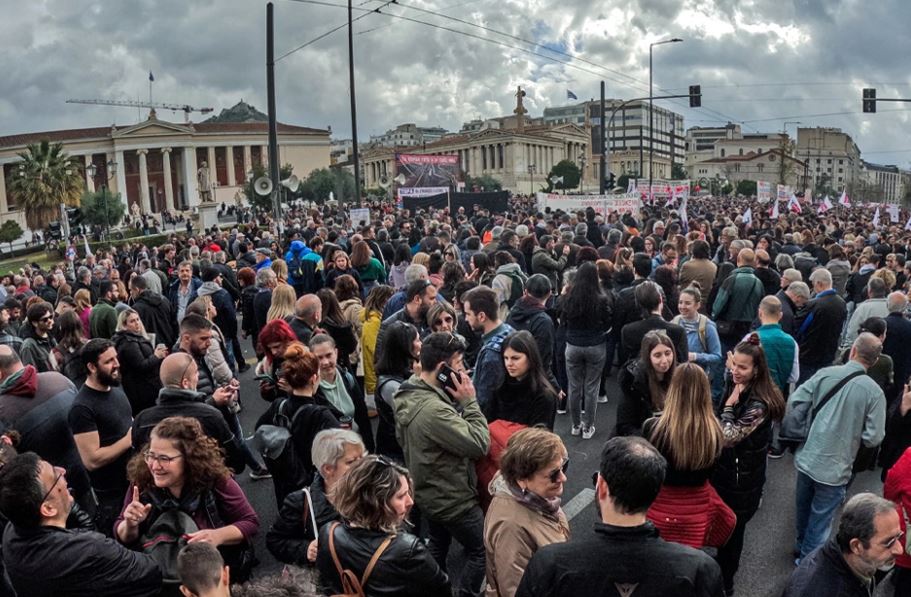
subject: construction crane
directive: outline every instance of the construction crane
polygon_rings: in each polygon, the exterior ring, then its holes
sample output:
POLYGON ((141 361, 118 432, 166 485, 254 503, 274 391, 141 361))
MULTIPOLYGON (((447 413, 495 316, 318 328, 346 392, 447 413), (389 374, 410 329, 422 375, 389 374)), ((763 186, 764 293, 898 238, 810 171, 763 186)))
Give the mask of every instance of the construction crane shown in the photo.
POLYGON ((212 112, 214 108, 197 108, 187 105, 160 103, 146 102, 131 100, 84 99, 67 99, 65 103, 77 104, 98 105, 122 107, 143 108, 151 108, 153 116, 156 108, 166 110, 175 111, 183 111, 185 115, 185 121, 189 123, 189 116, 191 112, 198 112, 204 114, 212 112))

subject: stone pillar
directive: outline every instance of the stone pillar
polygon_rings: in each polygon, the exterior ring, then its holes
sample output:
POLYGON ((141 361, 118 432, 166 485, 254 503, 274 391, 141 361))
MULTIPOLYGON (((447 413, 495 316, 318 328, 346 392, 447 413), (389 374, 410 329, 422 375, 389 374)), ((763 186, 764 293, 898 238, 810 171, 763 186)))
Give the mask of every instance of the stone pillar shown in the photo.
POLYGON ((234 159, 233 146, 228 145, 226 148, 227 181, 227 185, 232 187, 236 185, 236 181, 234 163, 234 159))
POLYGON ((2 164, 0 164, 0 213, 6 213, 8 210, 8 204, 6 188, 5 172, 4 168, 2 164))
POLYGON ((115 159, 117 163, 116 179, 117 187, 115 192, 119 192, 121 195, 121 199, 129 214, 129 207, 127 191, 125 160, 123 151, 117 151, 115 154, 115 159))
POLYGON ((137 152, 139 159, 140 189, 140 205, 143 214, 147 214, 151 213, 148 178, 147 157, 148 149, 139 149, 137 152))
POLYGON ((166 147, 161 149, 162 155, 165 192, 165 209, 169 210, 179 208, 176 204, 173 189, 173 184, 171 166, 171 157, 172 147, 166 147))
MULTIPOLYGON (((216 163, 216 159, 215 146, 209 146, 207 149, 207 163, 209 170, 209 181, 210 185, 214 186, 214 183, 218 182, 216 163)), ((211 200, 215 202, 214 192, 211 200)))
POLYGON ((184 192, 188 207, 199 205, 199 199, 196 176, 197 172, 197 165, 195 148, 191 146, 185 146, 183 150, 184 192))
POLYGON ((247 145, 243 145, 243 160, 244 176, 246 177, 249 172, 251 171, 252 167, 251 146, 247 145))
MULTIPOLYGON (((87 169, 86 170, 85 175, 87 191, 91 193, 95 193, 95 185, 94 180, 89 174, 87 169)), ((85 164, 86 168, 88 168, 92 163, 92 154, 88 154, 84 156, 85 164)))
POLYGON ((269 166, 268 162, 269 158, 269 150, 268 145, 263 145, 261 148, 261 163, 267 170, 269 166))

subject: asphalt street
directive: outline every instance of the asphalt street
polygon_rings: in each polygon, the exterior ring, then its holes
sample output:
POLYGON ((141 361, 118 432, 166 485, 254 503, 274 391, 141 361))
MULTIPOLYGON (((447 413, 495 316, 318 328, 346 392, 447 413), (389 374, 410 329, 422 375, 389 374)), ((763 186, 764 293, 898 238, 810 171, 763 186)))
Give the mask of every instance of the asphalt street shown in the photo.
MULTIPOLYGON (((763 501, 760 509, 748 525, 744 550, 735 588, 737 597, 770 597, 780 595, 794 566, 791 553, 794 540, 794 491, 796 475, 791 454, 777 460, 770 460, 763 501)), ((569 453, 570 462, 563 500, 564 509, 571 518, 571 529, 574 536, 580 536, 590 532, 597 515, 593 502, 592 473, 597 470, 602 445, 610 436, 615 420, 619 391, 614 379, 610 378, 607 391, 610 402, 598 405, 595 436, 589 440, 571 436, 569 415, 558 415, 555 431, 562 437, 569 453)), ((283 564, 276 561, 265 547, 265 533, 278 515, 271 480, 252 481, 246 471, 238 480, 261 519, 261 529, 256 546, 261 565, 255 570, 258 576, 280 571, 283 564)), ((241 395, 244 407, 241 417, 246 434, 251 435, 255 421, 268 406, 260 397, 252 368, 241 376, 241 395)), ((849 495, 863 491, 882 492, 878 471, 860 473, 850 488, 849 495)), ((451 573, 460 569, 461 557, 457 547, 450 557, 449 568, 451 573)), ((241 340, 251 364, 254 358, 249 341, 241 340)))

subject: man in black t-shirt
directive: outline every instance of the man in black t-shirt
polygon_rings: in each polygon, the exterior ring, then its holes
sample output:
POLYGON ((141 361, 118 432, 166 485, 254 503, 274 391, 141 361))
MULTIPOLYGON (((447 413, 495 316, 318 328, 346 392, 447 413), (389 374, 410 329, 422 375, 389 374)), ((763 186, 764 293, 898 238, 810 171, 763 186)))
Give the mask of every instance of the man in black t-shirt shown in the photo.
POLYGON ((99 503, 99 530, 110 536, 113 531, 113 523, 120 511, 127 488, 126 465, 130 457, 132 416, 129 402, 124 392, 120 388, 120 373, 116 350, 111 340, 93 339, 83 346, 81 352, 87 371, 86 381, 75 397, 69 416, 69 422, 82 462, 88 471, 99 503))

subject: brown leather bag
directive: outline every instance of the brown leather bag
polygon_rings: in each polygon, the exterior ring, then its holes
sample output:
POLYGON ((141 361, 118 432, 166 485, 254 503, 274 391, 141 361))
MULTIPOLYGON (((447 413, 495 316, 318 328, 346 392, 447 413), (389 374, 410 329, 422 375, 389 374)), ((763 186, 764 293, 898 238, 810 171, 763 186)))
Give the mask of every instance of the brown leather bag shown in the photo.
POLYGON ((369 562, 360 580, 352 570, 343 568, 337 555, 334 543, 334 533, 336 529, 341 523, 335 521, 330 528, 329 535, 329 549, 342 583, 342 593, 333 595, 330 597, 365 597, 364 589, 375 566, 380 557, 390 544, 394 536, 387 537, 380 545, 374 553, 369 562))

